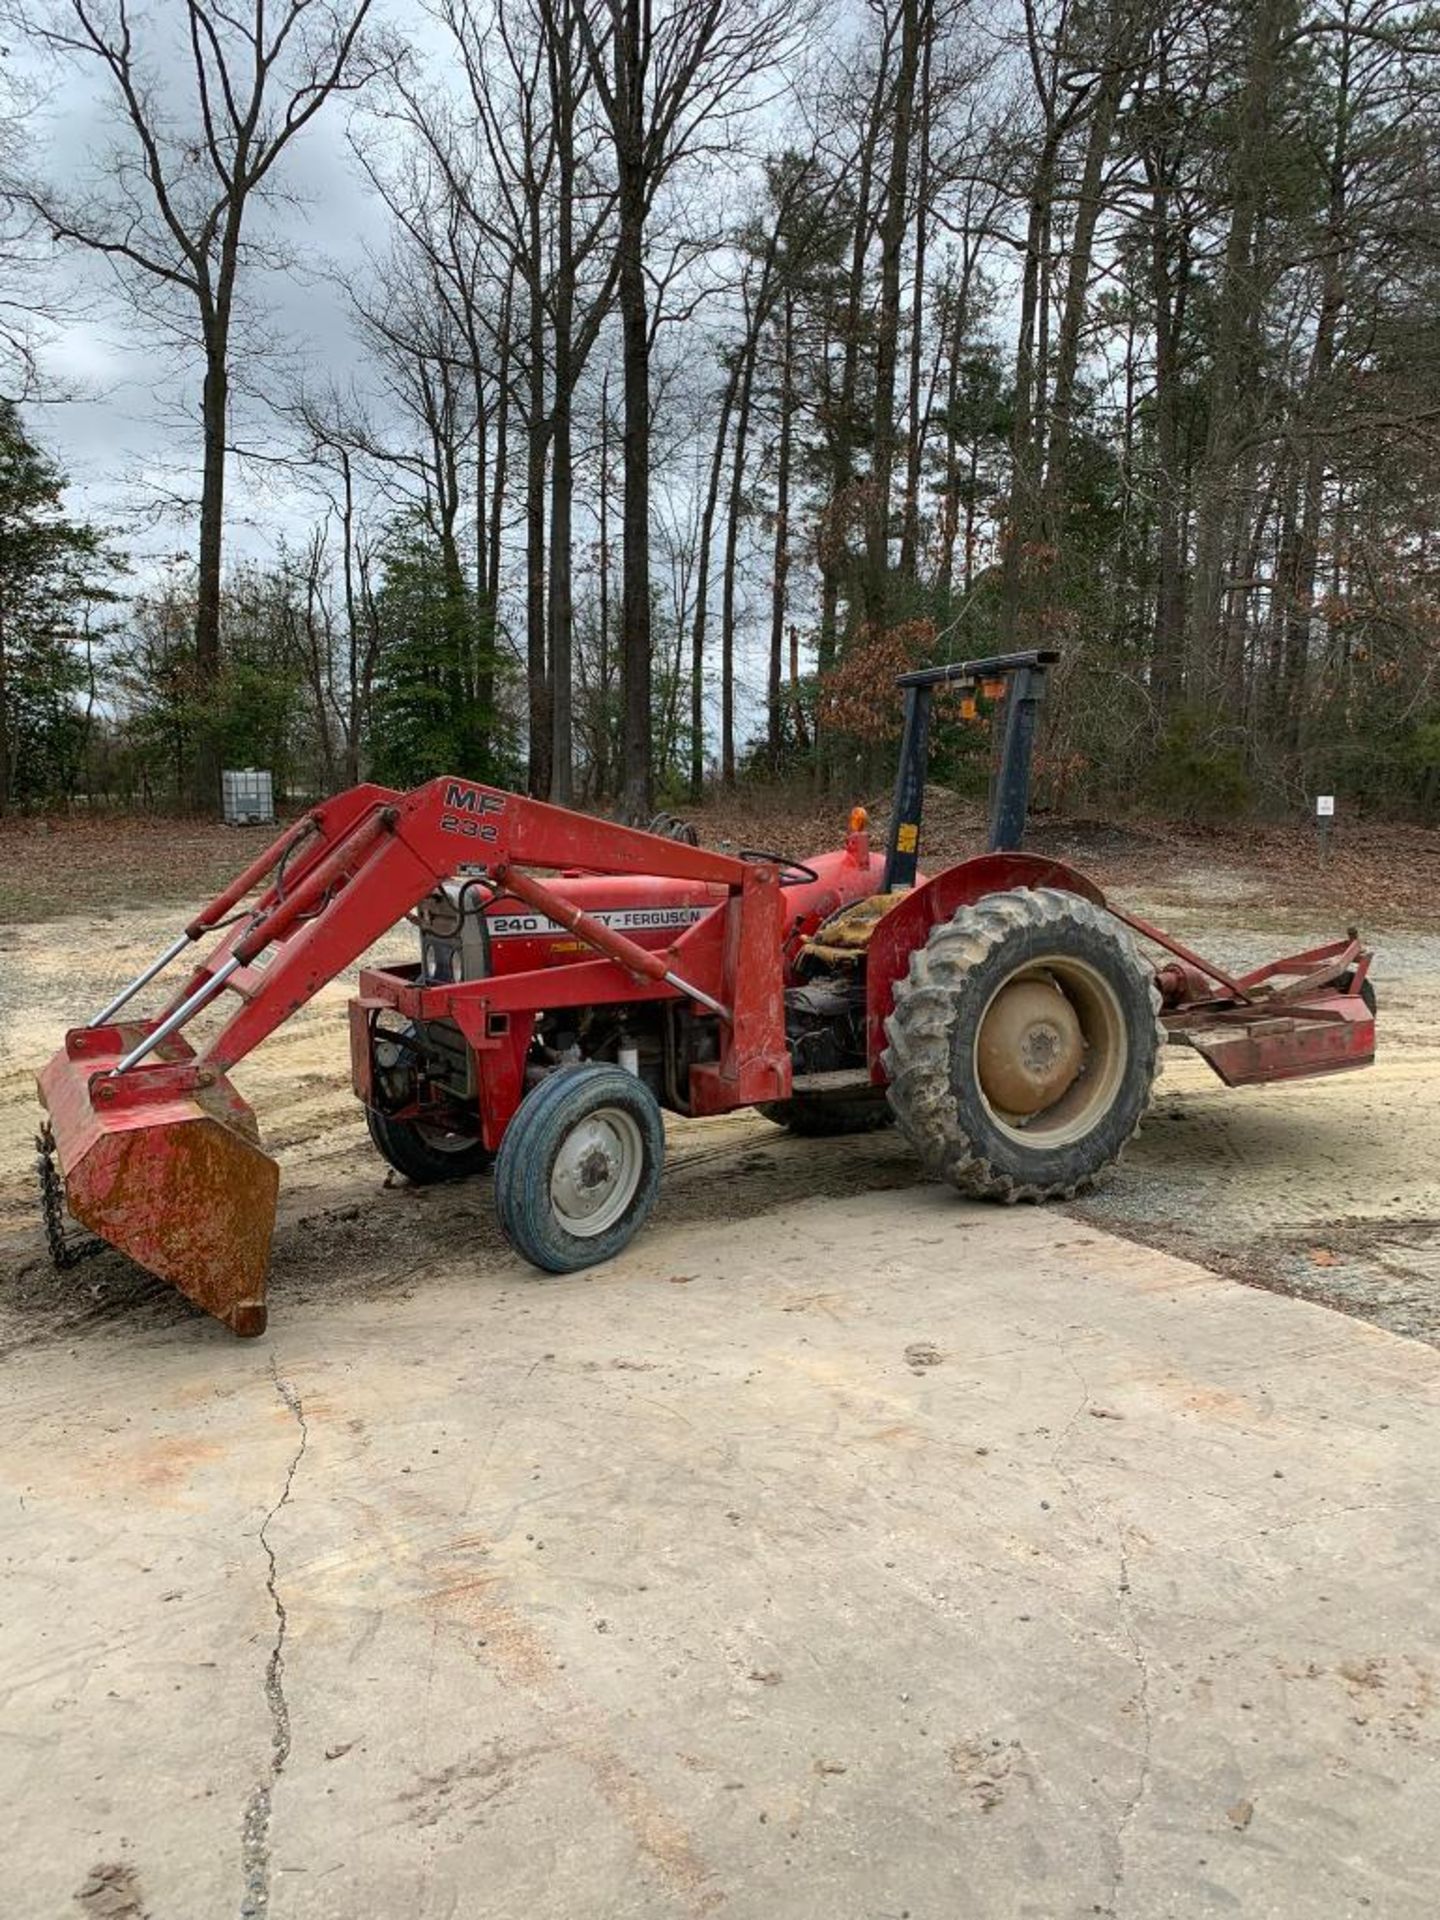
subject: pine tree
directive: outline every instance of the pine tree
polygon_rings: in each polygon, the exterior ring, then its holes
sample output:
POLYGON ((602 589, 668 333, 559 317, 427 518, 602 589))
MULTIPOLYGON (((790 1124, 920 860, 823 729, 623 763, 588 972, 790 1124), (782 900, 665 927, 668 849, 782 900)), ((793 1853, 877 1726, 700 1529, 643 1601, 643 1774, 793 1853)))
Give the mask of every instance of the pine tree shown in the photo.
POLYGON ((79 651, 85 611, 112 598, 104 583, 120 566, 95 527, 66 518, 63 508, 65 477, 53 460, 30 439, 15 405, 0 400, 0 810, 69 794, 84 736, 84 717, 76 699, 87 683, 86 665, 79 651))

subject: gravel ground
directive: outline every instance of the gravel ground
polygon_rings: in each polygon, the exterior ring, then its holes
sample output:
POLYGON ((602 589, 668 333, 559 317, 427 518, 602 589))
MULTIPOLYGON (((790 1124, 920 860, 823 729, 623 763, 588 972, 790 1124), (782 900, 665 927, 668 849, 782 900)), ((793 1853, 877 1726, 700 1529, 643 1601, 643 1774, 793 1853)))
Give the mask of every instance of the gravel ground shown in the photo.
MULTIPOLYGON (((1169 1048, 1152 1117, 1112 1182, 1074 1210, 1086 1219, 1240 1279, 1339 1308, 1397 1332, 1440 1343, 1440 934, 1394 928, 1377 937, 1373 976, 1380 1004, 1378 1061, 1363 1071, 1270 1087, 1228 1089, 1188 1050, 1169 1048)), ((1331 930, 1291 915, 1266 915, 1241 901, 1218 929, 1204 910, 1161 899, 1145 903, 1177 935, 1223 965, 1251 964, 1284 947, 1298 949, 1331 930)))

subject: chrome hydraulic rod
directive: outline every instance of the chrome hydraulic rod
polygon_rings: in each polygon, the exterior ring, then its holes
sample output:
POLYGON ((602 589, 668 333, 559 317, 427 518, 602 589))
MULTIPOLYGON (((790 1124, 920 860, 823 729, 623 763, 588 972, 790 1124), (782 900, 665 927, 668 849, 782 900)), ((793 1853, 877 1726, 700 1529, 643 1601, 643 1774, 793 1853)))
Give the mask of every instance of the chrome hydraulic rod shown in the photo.
POLYGON ((103 1010, 86 1023, 88 1028, 97 1028, 108 1024, 116 1013, 171 963, 192 941, 193 937, 187 932, 182 934, 125 987, 103 1010))
POLYGON ((733 1013, 717 1000, 670 970, 666 970, 662 977, 666 983, 698 1003, 707 1007, 728 1024, 733 1024, 733 1013))
POLYGON ((668 968, 662 957, 640 947, 551 890, 525 870, 509 866, 495 876, 505 889, 558 922, 602 954, 616 961, 638 978, 661 981, 719 1015, 727 1024, 733 1024, 733 1014, 724 1005, 668 968))
POLYGON ((140 1043, 121 1059, 111 1071, 111 1077, 122 1075, 136 1065, 205 1005, 221 989, 229 978, 244 963, 233 954, 214 974, 204 981, 140 1043))

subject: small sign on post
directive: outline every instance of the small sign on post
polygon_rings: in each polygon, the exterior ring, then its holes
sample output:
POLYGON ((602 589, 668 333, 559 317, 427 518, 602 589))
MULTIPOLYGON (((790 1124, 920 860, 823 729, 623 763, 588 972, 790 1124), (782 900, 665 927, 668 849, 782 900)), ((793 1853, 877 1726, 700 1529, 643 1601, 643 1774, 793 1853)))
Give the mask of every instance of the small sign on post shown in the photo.
POLYGON ((1316 796, 1315 809, 1320 859, 1322 866, 1327 862, 1330 847, 1330 841, 1335 815, 1335 796, 1322 794, 1316 796))

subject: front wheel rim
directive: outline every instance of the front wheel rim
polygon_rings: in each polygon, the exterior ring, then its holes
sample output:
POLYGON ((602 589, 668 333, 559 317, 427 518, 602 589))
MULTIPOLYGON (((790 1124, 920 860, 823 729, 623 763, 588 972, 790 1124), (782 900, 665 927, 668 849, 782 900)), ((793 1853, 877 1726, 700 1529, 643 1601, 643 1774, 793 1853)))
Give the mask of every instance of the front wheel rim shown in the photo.
POLYGON ((618 1107, 604 1107, 587 1115, 568 1132, 556 1155, 550 1175, 550 1202, 557 1222, 570 1235, 583 1239, 598 1237, 615 1225, 629 1208, 642 1182, 645 1160, 644 1139, 636 1118, 618 1107))
POLYGON ((1029 961, 1005 978, 991 995, 976 1027, 972 1065, 978 1095, 993 1126, 1009 1140, 1032 1151, 1065 1148, 1087 1137, 1110 1111, 1123 1085, 1129 1058, 1128 1031, 1120 998, 1111 982, 1091 963, 1069 955, 1054 954, 1029 961), (994 1085, 987 1089, 982 1048, 988 1024, 1009 989, 1040 981, 1063 997, 1067 1016, 1077 1027, 1082 1049, 1076 1073, 1052 1101, 1027 1114, 1009 1110, 992 1096, 994 1085))

